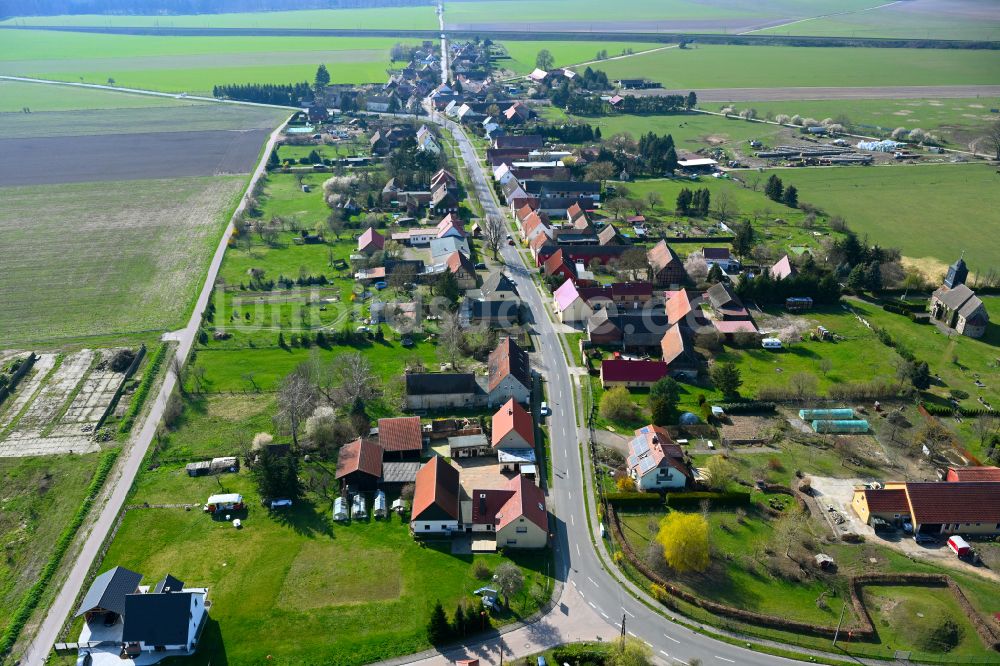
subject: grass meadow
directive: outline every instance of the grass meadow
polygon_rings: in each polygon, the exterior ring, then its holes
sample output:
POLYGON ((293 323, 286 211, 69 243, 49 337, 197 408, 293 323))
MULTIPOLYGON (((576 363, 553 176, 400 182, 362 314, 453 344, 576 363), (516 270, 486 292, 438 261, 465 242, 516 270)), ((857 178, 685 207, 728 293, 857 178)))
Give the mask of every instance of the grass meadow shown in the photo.
MULTIPOLYGON (((473 604, 472 591, 484 583, 471 572, 474 560, 493 568, 509 557, 525 571, 525 592, 511 598, 511 611, 496 621, 507 622, 533 613, 551 590, 548 553, 503 554, 452 556, 449 541, 421 546, 410 536, 407 524, 395 515, 386 520, 333 524, 331 513, 333 497, 321 488, 309 493, 290 510, 276 514, 263 509, 249 473, 190 479, 180 464, 167 464, 140 475, 130 503, 200 503, 215 492, 240 492, 249 506, 240 531, 195 509, 150 509, 129 511, 99 570, 119 565, 141 572, 149 583, 168 571, 193 586, 207 586, 213 606, 198 653, 185 664, 249 663, 266 659, 273 664, 333 663, 349 665, 369 663, 429 648, 425 628, 433 604, 440 599, 449 616, 460 602, 473 604)), ((312 478, 331 473, 323 465, 308 465, 303 473, 312 478)))
POLYGON ((333 83, 362 83, 383 81, 391 64, 389 50, 400 39, 359 37, 318 38, 310 37, 195 37, 116 35, 45 31, 5 31, 0 47, 0 74, 17 75, 104 84, 112 78, 118 86, 210 95, 215 84, 260 82, 287 83, 312 80, 318 65, 326 63, 333 83))
MULTIPOLYGON (((35 581, 57 540, 84 499, 86 489, 97 466, 100 454, 89 454, 24 458, 0 458, 0 539, 4 554, 0 562, 0 634, 4 631, 11 616, 27 590, 35 581)), ((51 586, 46 597, 50 598, 54 591, 51 586)))
MULTIPOLYGON (((534 70, 537 53, 543 49, 549 50, 553 57, 555 67, 565 67, 595 60, 599 51, 606 50, 609 57, 620 55, 630 48, 634 53, 655 48, 663 45, 654 43, 639 43, 615 41, 604 42, 532 41, 509 40, 502 42, 511 59, 498 61, 497 66, 512 70, 515 74, 527 74, 534 70)), ((603 63, 596 63, 591 66, 596 69, 603 69, 603 63)))
POLYGON ((726 45, 699 45, 682 50, 675 48, 603 63, 601 67, 611 79, 645 77, 662 83, 664 87, 682 89, 844 86, 957 85, 1000 84, 1000 53, 991 51, 908 49, 732 46, 726 45))
POLYGON ((245 185, 245 176, 148 180, 126 186, 113 182, 2 188, 4 204, 0 209, 0 259, 4 268, 4 287, 0 292, 0 345, 43 345, 64 338, 98 334, 123 334, 176 328, 185 320, 227 217, 245 185))
POLYGON ((880 8, 862 12, 822 17, 783 26, 761 30, 762 33, 800 35, 896 38, 980 40, 1000 40, 1000 21, 991 2, 980 0, 966 0, 959 2, 889 3, 880 8))
MULTIPOLYGON (((829 214, 842 216, 853 230, 886 247, 901 247, 905 256, 916 258, 930 257, 947 265, 953 262, 963 251, 971 271, 984 271, 1000 265, 1000 243, 984 242, 984 227, 1000 207, 1000 176, 993 167, 981 164, 936 164, 858 168, 816 168, 775 171, 787 186, 790 182, 798 188, 800 201, 816 205, 829 214)), ((772 171, 765 171, 762 176, 766 178, 772 171)))
POLYGON ((105 111, 115 109, 126 109, 189 106, 191 102, 164 97, 120 93, 83 88, 75 89, 59 86, 53 86, 2 80, 0 87, 0 123, 6 123, 5 114, 11 113, 22 114, 24 107, 29 108, 33 112, 61 112, 83 110, 105 111))

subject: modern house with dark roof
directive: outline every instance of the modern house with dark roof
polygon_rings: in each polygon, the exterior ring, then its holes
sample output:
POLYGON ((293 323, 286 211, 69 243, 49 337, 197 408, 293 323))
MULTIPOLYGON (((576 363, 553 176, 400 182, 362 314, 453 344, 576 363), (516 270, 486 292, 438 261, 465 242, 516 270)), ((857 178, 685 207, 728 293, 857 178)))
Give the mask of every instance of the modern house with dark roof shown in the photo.
POLYGON ((627 468, 630 476, 636 484, 636 488, 640 491, 663 490, 673 488, 683 488, 693 476, 690 467, 686 461, 682 449, 672 439, 665 429, 655 425, 648 425, 636 430, 628 445, 627 468))
POLYGON ((407 373, 405 377, 405 405, 408 410, 429 410, 479 407, 487 403, 487 378, 477 376, 472 373, 407 373))
MULTIPOLYGON (((85 623, 78 642, 90 652, 104 654, 109 658, 138 657, 144 653, 153 653, 160 658, 189 655, 195 650, 208 613, 207 588, 185 588, 184 582, 169 574, 158 581, 152 591, 140 586, 142 575, 119 566, 96 576, 74 616, 85 616, 85 623)), ((153 663, 159 659, 146 655, 143 663, 153 663)))
POLYGON ((489 357, 488 362, 489 376, 487 404, 491 407, 501 405, 512 399, 519 403, 526 404, 531 399, 532 379, 529 363, 528 354, 510 337, 503 339, 489 357))
POLYGON ((458 530, 461 518, 459 503, 461 492, 458 470, 445 461, 443 457, 435 455, 422 466, 416 477, 410 524, 413 534, 432 534, 451 533, 458 530))
POLYGON ((376 489, 382 476, 382 469, 383 451, 380 445, 364 438, 359 438, 341 447, 339 454, 335 478, 341 483, 341 487, 356 492, 371 491, 376 489))

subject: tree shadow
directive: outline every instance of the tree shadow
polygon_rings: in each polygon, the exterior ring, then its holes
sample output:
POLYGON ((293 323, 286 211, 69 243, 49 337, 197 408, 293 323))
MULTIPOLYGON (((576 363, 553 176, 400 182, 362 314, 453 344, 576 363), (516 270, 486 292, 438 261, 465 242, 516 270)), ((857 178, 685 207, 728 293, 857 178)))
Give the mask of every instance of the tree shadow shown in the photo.
POLYGON ((295 501, 292 507, 272 510, 268 510, 269 517, 278 524, 290 528, 298 534, 310 538, 321 535, 333 537, 333 530, 324 513, 319 511, 315 503, 308 499, 301 499, 295 501))

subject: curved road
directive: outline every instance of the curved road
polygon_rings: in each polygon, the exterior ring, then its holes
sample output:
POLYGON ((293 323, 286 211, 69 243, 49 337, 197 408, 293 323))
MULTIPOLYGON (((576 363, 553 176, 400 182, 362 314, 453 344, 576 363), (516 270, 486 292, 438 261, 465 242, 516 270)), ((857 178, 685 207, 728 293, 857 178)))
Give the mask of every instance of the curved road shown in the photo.
MULTIPOLYGON (((482 643, 476 649, 452 651, 417 661, 444 664, 465 653, 490 663, 498 663, 502 644, 505 657, 521 656, 568 641, 599 637, 606 640, 619 636, 624 618, 626 632, 647 642, 662 661, 684 664, 697 657, 705 664, 759 666, 802 663, 744 649, 703 635, 667 620, 624 590, 621 582, 605 568, 592 543, 600 542, 593 500, 585 510, 584 498, 593 498, 589 469, 585 472, 580 443, 588 441, 588 434, 577 426, 575 391, 571 371, 559 337, 547 313, 541 293, 515 247, 505 246, 502 251, 508 272, 531 311, 540 353, 535 354, 548 385, 548 400, 553 412, 548 421, 554 478, 549 490, 549 503, 557 524, 555 541, 556 579, 564 584, 557 606, 537 623, 482 643)), ((470 141, 459 126, 435 112, 431 119, 449 130, 457 142, 472 179, 475 196, 479 199, 485 215, 508 219, 495 200, 491 186, 470 141)), ((627 583, 634 593, 643 594, 627 583)))

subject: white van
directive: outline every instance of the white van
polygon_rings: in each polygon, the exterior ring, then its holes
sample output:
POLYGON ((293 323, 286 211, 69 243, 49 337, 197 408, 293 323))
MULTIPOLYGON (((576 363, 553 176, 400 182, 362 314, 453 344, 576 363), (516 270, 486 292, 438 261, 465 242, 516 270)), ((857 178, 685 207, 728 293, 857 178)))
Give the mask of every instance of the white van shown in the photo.
POLYGON ((776 338, 764 338, 761 344, 764 349, 781 349, 783 345, 780 339, 776 338))

